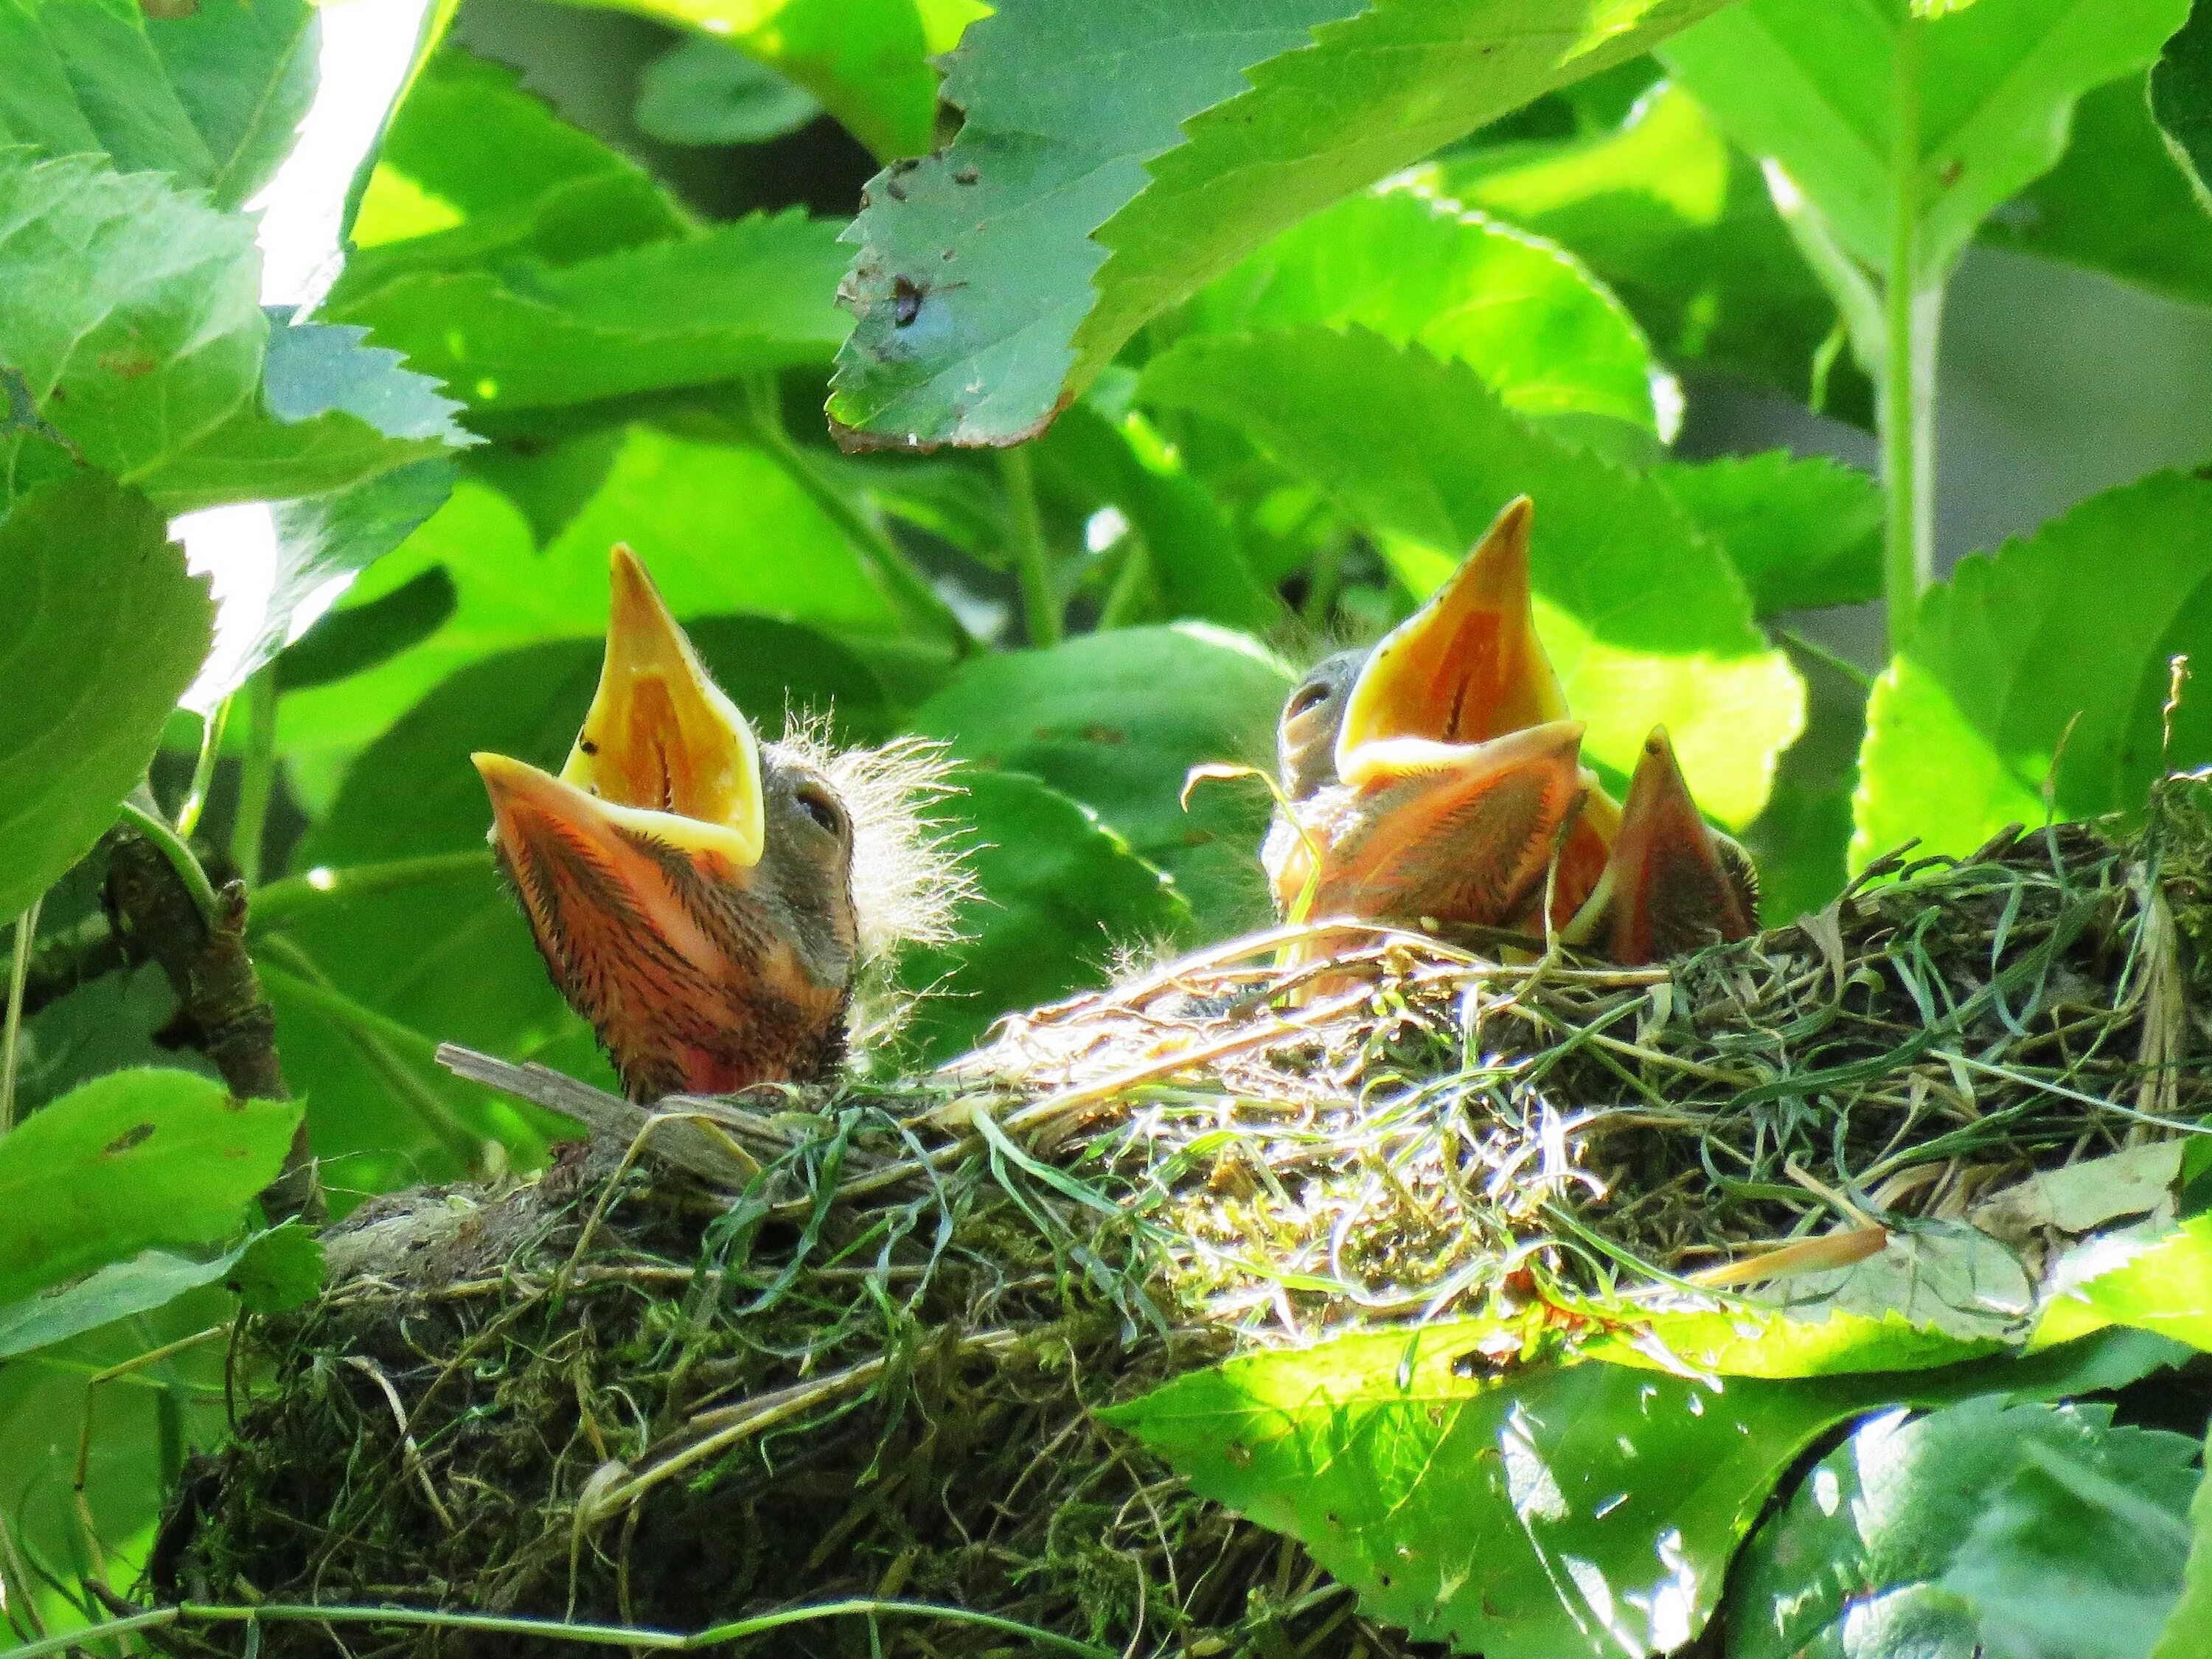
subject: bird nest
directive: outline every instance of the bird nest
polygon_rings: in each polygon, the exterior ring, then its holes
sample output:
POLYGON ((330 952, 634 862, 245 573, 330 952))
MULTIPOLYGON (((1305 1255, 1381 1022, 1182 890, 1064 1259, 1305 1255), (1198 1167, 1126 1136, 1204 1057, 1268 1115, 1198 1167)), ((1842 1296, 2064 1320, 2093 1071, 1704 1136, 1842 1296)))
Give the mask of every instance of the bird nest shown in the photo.
MULTIPOLYGON (((520 1185, 407 1194, 369 1205, 330 1238, 331 1282, 317 1304, 250 1332, 268 1379, 227 1450, 195 1462, 158 1540, 151 1577, 163 1596, 294 1609, 252 1632, 264 1653, 544 1653, 520 1618, 721 1634, 779 1653, 1181 1652, 1389 1656, 1412 1650, 1287 1541, 1194 1496, 1164 1463, 1102 1422, 1102 1410, 1239 1348, 1507 1306, 1727 1284, 1788 1301, 1898 1240, 1992 1216, 2028 1175, 2164 1139, 2207 1110, 2200 950, 2212 929, 2212 837, 2199 785, 2172 780, 2127 841, 2076 826, 2002 836, 1971 860, 1885 860, 1820 916, 1660 968, 1620 969, 1369 927, 1305 930, 1303 966, 1282 967, 1284 933, 1232 943, 1006 1024, 987 1048, 920 1080, 665 1103, 649 1115, 562 1079, 463 1057, 457 1063, 593 1121, 600 1133, 520 1185), (353 1608, 328 1625, 298 1619, 305 1603, 353 1608), (443 1609, 414 1624, 363 1608, 443 1609)), ((238 1650, 242 1627, 210 1623, 161 1633, 179 1650, 238 1650)))

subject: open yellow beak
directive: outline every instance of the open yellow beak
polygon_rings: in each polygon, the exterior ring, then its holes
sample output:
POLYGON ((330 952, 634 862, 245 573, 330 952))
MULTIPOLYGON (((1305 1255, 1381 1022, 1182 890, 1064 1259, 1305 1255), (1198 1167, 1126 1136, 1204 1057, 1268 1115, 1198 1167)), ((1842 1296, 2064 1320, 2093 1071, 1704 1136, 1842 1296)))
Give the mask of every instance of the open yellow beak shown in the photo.
POLYGON ((1454 574, 1411 617, 1376 645, 1348 693, 1337 740, 1338 775, 1349 781, 1362 769, 1358 751, 1379 740, 1413 738, 1447 744, 1475 744, 1568 718, 1566 702, 1534 627, 1529 570, 1529 537, 1534 507, 1525 495, 1510 502, 1454 574))
POLYGON ((564 799, 572 813, 587 803, 601 815, 689 852, 717 854, 738 870, 757 866, 765 846, 764 802, 758 741, 746 718, 711 680, 635 555, 618 544, 611 558, 611 609, 602 675, 582 728, 556 781, 570 793, 560 797, 533 785, 520 794, 519 763, 493 757, 476 757, 497 803, 501 789, 544 811, 564 799))

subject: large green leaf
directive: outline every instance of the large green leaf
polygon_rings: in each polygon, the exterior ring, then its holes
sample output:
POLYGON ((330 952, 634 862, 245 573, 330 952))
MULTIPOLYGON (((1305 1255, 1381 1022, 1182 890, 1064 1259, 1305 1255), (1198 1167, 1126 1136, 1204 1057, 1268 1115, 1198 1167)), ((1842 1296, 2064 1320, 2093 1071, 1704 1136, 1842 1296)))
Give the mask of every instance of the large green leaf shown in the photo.
POLYGON ((366 187, 352 233, 354 251, 335 292, 337 298, 368 292, 405 271, 470 270, 509 256, 563 265, 682 234, 688 218, 645 170, 596 139, 560 119, 538 99, 519 89, 517 73, 448 46, 430 57, 393 118, 366 187))
POLYGON ((652 63, 641 74, 635 116, 639 128, 649 136, 669 143, 703 145, 758 143, 801 127, 821 112, 821 103, 805 88, 737 48, 709 35, 688 39, 652 63))
POLYGON ((276 1175, 300 1116, 300 1107, 285 1103, 234 1101, 216 1081, 179 1070, 142 1069, 116 1073, 86 1084, 35 1113, 9 1133, 0 1170, 0 1305, 152 1247, 185 1247, 218 1241, 239 1229, 247 1204, 276 1175))
POLYGON ((320 1243, 297 1222, 287 1222, 210 1261, 201 1261, 152 1249, 103 1267, 79 1283, 0 1307, 0 1362, 52 1346, 165 1306, 191 1291, 219 1284, 241 1295, 256 1311, 278 1311, 306 1301, 321 1280, 322 1258, 320 1243))
POLYGON ((2151 1659, 2194 1659, 2202 1649, 2204 1631, 2212 1628, 2212 1477, 2201 1482, 2190 1509, 2191 1541, 2185 1566, 2183 1590, 2152 1653, 2151 1659))
POLYGON ((1051 1001, 1085 987, 1103 984, 1115 950, 1184 933, 1190 921, 1189 907, 1159 868, 1140 858, 1090 810, 1029 775, 969 769, 957 775, 961 794, 950 804, 950 814, 971 831, 967 861, 975 881, 975 896, 955 920, 963 937, 952 945, 918 951, 901 967, 902 981, 925 994, 910 1024, 927 1059, 942 1059, 969 1046, 1002 1014, 1051 1001))
POLYGON ((2212 1218, 2201 1215, 2160 1236, 2146 1238, 2125 1233, 2092 1240, 2068 1256, 2055 1274, 2058 1281, 2040 1318, 2035 1339, 2039 1343, 2064 1342, 2111 1323, 2153 1332, 2212 1352, 2212 1218))
POLYGON ((511 255, 492 269, 404 272, 373 289, 353 283, 331 299, 329 316, 369 325, 378 340, 402 351, 416 368, 443 379, 477 408, 505 410, 581 403, 655 389, 705 385, 802 362, 826 362, 850 325, 833 301, 842 261, 834 223, 795 211, 757 215, 703 233, 657 240, 557 267, 511 255))
POLYGON ((2166 42, 2149 77, 2150 107, 2177 162, 2185 173, 2203 205, 2212 210, 2212 191, 2206 183, 2212 175, 2212 7, 2194 6, 2183 27, 2166 42))
POLYGON ((1984 228, 1982 240, 2105 271, 2124 280, 2195 303, 2212 302, 2212 216, 2197 199, 2186 178, 2173 165, 2146 105, 2142 80, 2132 76, 2089 92, 2075 106, 2071 140, 2056 167, 2024 190, 1984 228))
POLYGON ((168 544, 161 515, 143 499, 90 473, 33 490, 0 523, 0 665, 12 690, 0 708, 0 916, 18 913, 85 854, 113 821, 118 805, 143 775, 169 714, 199 669, 210 645, 213 616, 205 580, 187 574, 180 551, 168 544))
POLYGON ((2160 1431, 2112 1426, 2110 1407, 2013 1404, 1987 1396, 1912 1421, 1898 1413, 1869 1422, 1815 1468, 1748 1549, 1731 1609, 1729 1652, 1736 1659, 1884 1659, 1905 1650, 1931 1659, 2017 1659, 2045 1654, 2081 1659, 2140 1659, 2179 1586, 2180 1553, 2169 1536, 2144 1534, 2136 1515, 2081 1498, 2082 1490, 2115 1485, 2179 1531, 2178 1513, 2197 1485, 2193 1440, 2160 1431), (2143 1606, 2144 1577, 2164 1580, 2164 1595, 2143 1606), (2032 1639, 2037 1628, 2062 1638, 2055 1647, 2032 1639))
POLYGON ((987 9, 972 0, 920 4, 915 0, 589 0, 700 29, 757 59, 811 93, 880 159, 919 154, 930 149, 936 120, 937 77, 927 59, 950 48, 961 23, 987 9))
POLYGON ((976 23, 949 64, 945 94, 965 116, 959 135, 945 152, 881 176, 850 236, 860 246, 846 289, 858 319, 834 382, 830 412, 857 444, 1006 444, 1033 433, 1097 375, 1138 327, 1291 224, 1550 88, 1630 57, 1712 7, 1708 0, 1656 0, 1624 8, 1589 0, 1438 0, 1364 4, 1363 0, 1263 0, 1228 22, 1211 10, 1160 0, 1103 9, 1087 0, 1035 0, 976 23), (1100 98, 1101 75, 1111 75, 1114 96, 1100 98))
MULTIPOLYGON (((21 149, 0 153, 0 360, 16 374, 38 416, 82 459, 144 491, 172 512, 229 500, 279 498, 334 489, 442 451, 462 441, 444 399, 389 353, 364 347, 356 331, 312 325, 273 330, 258 305, 259 263, 250 219, 221 213, 150 174, 119 175, 88 157, 40 162, 21 149)), ((52 440, 16 430, 6 435, 4 453, 52 440)))
POLYGON ((615 541, 627 541, 641 555, 680 617, 750 610, 842 631, 885 635, 896 631, 894 615, 842 533, 774 460, 758 450, 639 426, 580 440, 539 459, 549 468, 571 459, 586 471, 580 504, 564 508, 565 527, 541 553, 533 546, 530 526, 501 494, 470 481, 399 550, 374 567, 349 597, 349 605, 368 604, 442 566, 458 596, 450 618, 420 645, 354 678, 287 696, 282 714, 282 744, 293 754, 355 747, 383 731, 413 702, 460 665, 548 637, 584 637, 603 630, 607 612, 606 555, 615 541))
POLYGON ((1759 167, 1730 144, 1698 102, 1678 87, 1662 84, 1638 100, 1616 131, 1559 140, 1501 144, 1456 153, 1423 172, 1443 193, 1561 242, 1591 268, 1628 306, 1668 362, 1677 368, 1707 367, 1774 386, 1794 398, 1815 402, 1815 359, 1836 321, 1834 306, 1798 252, 1774 209, 1759 167))
POLYGON ((2171 715, 2172 753, 2163 741, 2172 656, 2212 662, 2212 480, 2173 471, 2099 495, 1993 555, 1970 557, 1924 599, 1912 642, 1875 684, 1856 808, 1855 860, 1861 862, 1915 836, 1931 851, 1967 853, 2006 823, 2042 822, 2046 779, 2059 817, 2075 819, 2142 807, 2147 786, 2167 762, 2180 767, 2212 760, 2212 702, 2185 696, 2171 715))
POLYGON ((1822 459, 1797 459, 1778 450, 1698 464, 1665 463, 1651 469, 1650 477, 1729 557, 1750 595, 1754 614, 1764 619, 1794 610, 1861 604, 1881 598, 1881 498, 1875 480, 1856 469, 1822 459))
MULTIPOLYGON (((374 1190, 433 1172, 454 1174, 458 1122, 473 1137, 501 1139, 526 1158, 543 1147, 545 1122, 445 1074, 430 1060, 435 1042, 448 1039, 520 1058, 554 1047, 570 1068, 592 1062, 589 1034, 550 985, 524 919, 486 862, 433 882, 348 896, 342 880, 331 900, 298 909, 281 927, 338 994, 392 1026, 384 1045, 412 1083, 398 1091, 363 1050, 362 1024, 316 994, 315 981, 290 956, 275 956, 271 987, 289 1074, 308 1099, 318 1152, 341 1159, 343 1184, 374 1190), (411 1101, 426 1097, 449 1115, 431 1122, 411 1101)), ((507 652, 453 672, 349 768, 334 806, 301 845, 296 863, 338 869, 483 848, 490 816, 481 781, 465 757, 480 748, 556 769, 573 743, 597 681, 604 648, 597 640, 569 639, 507 652)), ((836 714, 842 729, 873 736, 890 722, 880 685, 866 667, 830 640, 805 629, 759 617, 702 617, 687 626, 704 662, 739 705, 774 736, 784 709, 836 714)))
POLYGON ((1184 325, 1209 332, 1259 331, 1309 325, 1356 326, 1474 367, 1509 408, 1528 416, 1596 416, 1656 431, 1649 348, 1625 308, 1559 247, 1441 199, 1401 187, 1358 193, 1283 233, 1199 292, 1180 314, 1184 325))
POLYGON ((1664 45, 1661 58, 1747 151, 1778 161, 1821 214, 1838 246, 1866 268, 1926 289, 1939 282, 1992 210, 2059 160, 2074 100, 2088 89, 2147 64, 2185 15, 2187 0, 2008 0, 1929 19, 1909 18, 1905 0, 1745 0, 1664 45), (1889 273, 1901 209, 1911 216, 1911 268, 1889 273), (1902 118, 1917 141, 1900 167, 1897 137, 1902 118))
POLYGON ((1309 331, 1237 339, 1200 337, 1182 342, 1147 368, 1141 394, 1151 402, 1203 415, 1243 430, 1294 474, 1320 485, 1383 542, 1396 569, 1419 595, 1438 584, 1508 500, 1525 490, 1536 503, 1532 556, 1540 629, 1576 714, 1588 723, 1585 752, 1625 775, 1655 721, 1668 724, 1686 776, 1705 808, 1727 823, 1753 817, 1765 798, 1775 758, 1802 722, 1802 686, 1753 627, 1742 586, 1721 556, 1655 483, 1569 447, 1517 421, 1472 370, 1364 333, 1309 331))
POLYGON ((1206 763, 1267 763, 1271 756, 1275 718, 1293 680, 1288 666, 1248 637, 1200 623, 1089 633, 1043 651, 1008 653, 972 659, 913 716, 917 730, 948 739, 957 755, 981 767, 1031 774, 1092 809, 1141 856, 1170 872, 1190 906, 1201 936, 1217 936, 1265 919, 1266 902, 1255 854, 1269 811, 1266 797, 1249 787, 1208 785, 1194 794, 1187 813, 1179 801, 1188 769, 1206 763))
POLYGON ((119 171, 166 173, 179 184, 207 190, 217 207, 236 210, 265 184, 289 150, 315 89, 320 18, 307 0, 201 0, 179 15, 155 18, 130 0, 9 0, 0 6, 0 61, 9 67, 0 83, 0 142, 36 145, 50 155, 106 154, 119 171))

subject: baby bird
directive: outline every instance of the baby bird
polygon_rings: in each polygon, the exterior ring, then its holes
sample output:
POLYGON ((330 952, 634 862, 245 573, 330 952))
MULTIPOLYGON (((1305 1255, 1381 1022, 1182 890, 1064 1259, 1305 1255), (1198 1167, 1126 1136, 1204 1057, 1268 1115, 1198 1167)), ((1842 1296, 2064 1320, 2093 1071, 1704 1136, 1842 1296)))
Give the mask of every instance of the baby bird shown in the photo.
POLYGON ((1552 888, 1551 924, 1568 939, 1634 963, 1752 931, 1756 906, 1749 857, 1698 817, 1662 730, 1647 741, 1624 811, 1579 759, 1581 733, 1534 629, 1528 561, 1532 506, 1525 495, 1508 504, 1461 567, 1417 612, 1366 653, 1343 653, 1321 662, 1290 695, 1279 728, 1279 766, 1287 810, 1279 811, 1261 854, 1279 907, 1289 915, 1310 892, 1310 914, 1544 931, 1543 890, 1552 888))
POLYGON ((763 744, 744 716, 710 678, 640 562, 623 545, 611 558, 612 604, 602 678, 579 735, 558 776, 495 753, 471 757, 489 793, 496 857, 518 893, 554 985, 594 1029, 631 1099, 647 1103, 671 1092, 726 1093, 766 1081, 818 1079, 842 1060, 857 970, 900 938, 941 937, 955 884, 929 878, 935 850, 916 817, 915 793, 933 783, 932 758, 915 749, 832 756, 804 735, 763 744))

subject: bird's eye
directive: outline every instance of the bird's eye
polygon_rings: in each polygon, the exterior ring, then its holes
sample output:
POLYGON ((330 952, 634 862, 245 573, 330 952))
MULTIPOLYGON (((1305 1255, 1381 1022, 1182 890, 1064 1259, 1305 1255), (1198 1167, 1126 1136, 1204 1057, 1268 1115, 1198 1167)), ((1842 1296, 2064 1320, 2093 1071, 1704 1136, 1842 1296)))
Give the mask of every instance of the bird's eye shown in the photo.
POLYGON ((799 789, 797 795, 798 805, 823 830, 833 835, 842 835, 844 826, 844 817, 842 807, 825 792, 812 786, 799 789))
POLYGON ((1285 710, 1285 719, 1295 718, 1310 711, 1323 702, 1329 694, 1330 688, 1325 682, 1315 681, 1303 685, 1293 694, 1285 710))

